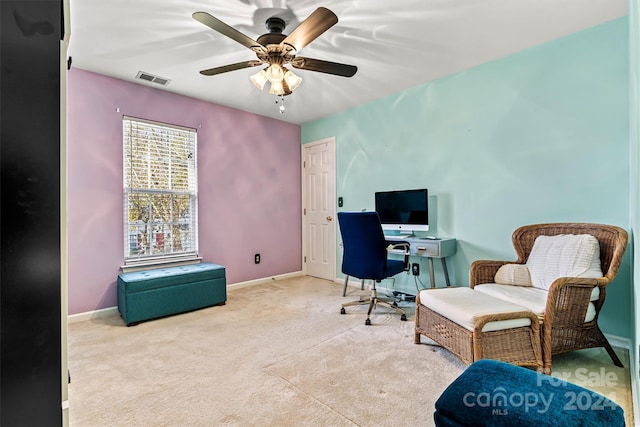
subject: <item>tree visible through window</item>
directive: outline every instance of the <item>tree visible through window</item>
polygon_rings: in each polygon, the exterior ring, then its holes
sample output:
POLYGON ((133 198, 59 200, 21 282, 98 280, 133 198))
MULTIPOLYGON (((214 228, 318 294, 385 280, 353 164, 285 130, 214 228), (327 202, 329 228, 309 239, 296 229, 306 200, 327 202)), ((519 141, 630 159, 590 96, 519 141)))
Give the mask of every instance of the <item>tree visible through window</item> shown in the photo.
POLYGON ((176 258, 197 256, 197 184, 196 155, 197 147, 195 130, 128 117, 123 117, 124 185, 124 249, 125 263, 141 261, 152 261, 156 258, 176 258))

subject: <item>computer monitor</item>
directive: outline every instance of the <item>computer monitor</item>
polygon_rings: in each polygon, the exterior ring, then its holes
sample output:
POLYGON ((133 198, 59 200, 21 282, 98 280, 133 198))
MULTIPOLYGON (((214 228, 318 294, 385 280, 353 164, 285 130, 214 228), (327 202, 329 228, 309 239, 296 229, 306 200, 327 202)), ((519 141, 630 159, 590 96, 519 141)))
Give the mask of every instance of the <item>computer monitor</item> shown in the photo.
POLYGON ((375 209, 379 216, 382 226, 384 230, 396 230, 403 234, 413 234, 414 231, 429 231, 428 210, 428 193, 427 189, 413 189, 411 190, 403 190, 375 192, 375 209))

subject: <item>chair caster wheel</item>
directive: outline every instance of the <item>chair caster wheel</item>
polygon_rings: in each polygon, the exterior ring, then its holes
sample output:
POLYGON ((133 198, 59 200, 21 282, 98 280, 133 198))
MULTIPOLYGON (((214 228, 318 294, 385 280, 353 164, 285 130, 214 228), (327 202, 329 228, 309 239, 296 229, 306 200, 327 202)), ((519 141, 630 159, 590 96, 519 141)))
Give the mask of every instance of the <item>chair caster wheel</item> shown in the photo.
POLYGON ((341 307, 340 314, 344 314, 342 315, 346 314, 346 311, 344 307, 342 309, 341 307))
POLYGON ((371 322, 369 318, 368 317, 365 321, 365 325, 369 326, 370 324, 371 326, 371 322))
POLYGON ((401 317, 401 321, 407 321, 407 318, 405 314, 402 314, 401 317))

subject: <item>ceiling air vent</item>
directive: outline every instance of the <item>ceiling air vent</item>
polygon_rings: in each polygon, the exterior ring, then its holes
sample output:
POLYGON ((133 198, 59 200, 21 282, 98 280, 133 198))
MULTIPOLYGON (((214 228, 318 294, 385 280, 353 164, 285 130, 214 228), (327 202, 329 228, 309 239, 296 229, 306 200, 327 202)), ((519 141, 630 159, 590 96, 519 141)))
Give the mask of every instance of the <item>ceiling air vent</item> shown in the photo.
POLYGON ((152 74, 141 71, 140 70, 136 76, 136 78, 165 86, 167 86, 171 80, 169 79, 153 75, 152 74))

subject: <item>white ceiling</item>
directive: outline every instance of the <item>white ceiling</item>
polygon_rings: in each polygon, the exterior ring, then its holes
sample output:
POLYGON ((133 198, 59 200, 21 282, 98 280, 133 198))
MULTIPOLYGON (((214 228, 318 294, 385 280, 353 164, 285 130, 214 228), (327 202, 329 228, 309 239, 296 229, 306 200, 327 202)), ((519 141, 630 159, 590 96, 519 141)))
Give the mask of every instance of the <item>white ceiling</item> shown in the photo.
POLYGON ((547 41, 627 15, 628 0, 326 0, 71 0, 71 35, 69 51, 74 67, 154 87, 294 123, 300 124, 431 81, 547 41), (251 84, 248 77, 258 69, 250 68, 209 77, 198 74, 200 70, 256 58, 252 51, 196 21, 191 16, 194 11, 205 11, 254 39, 267 32, 263 22, 270 16, 281 16, 288 22, 284 33, 288 34, 319 6, 330 8, 339 17, 339 22, 298 53, 302 56, 356 65, 359 71, 353 78, 347 78, 303 70, 295 71, 304 80, 293 94, 285 98, 286 112, 281 115, 267 89, 261 92, 251 84), (167 87, 135 79, 139 70, 172 80, 167 87))

